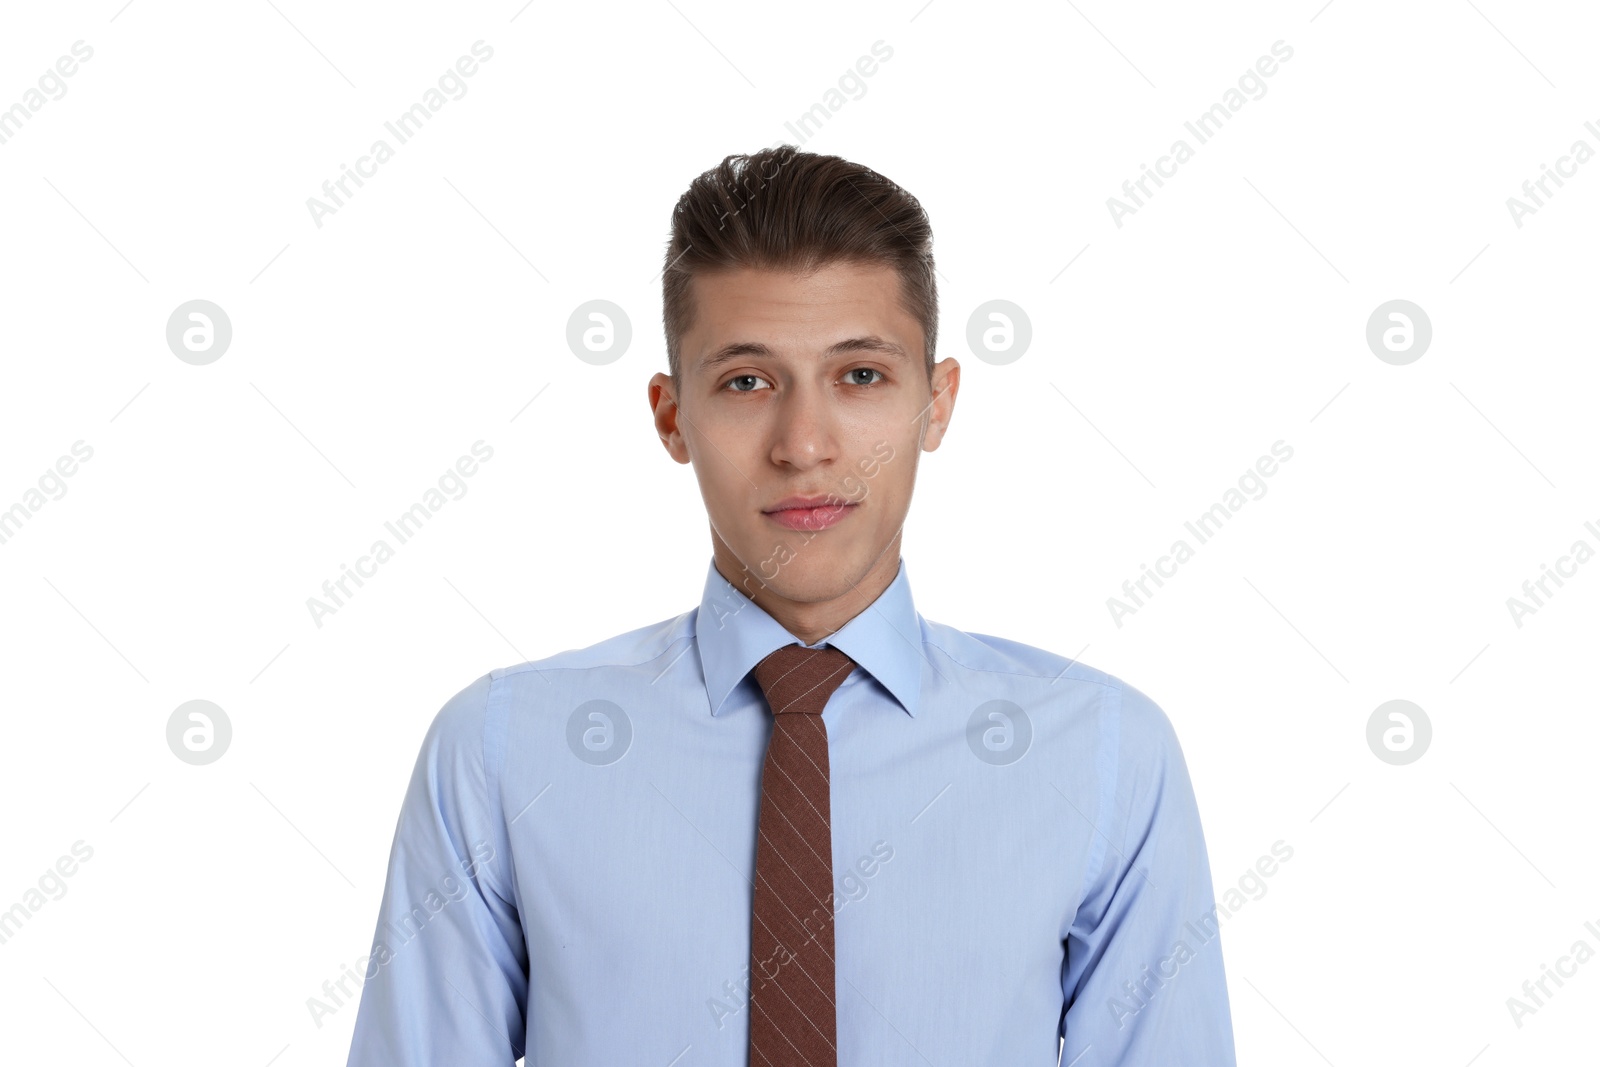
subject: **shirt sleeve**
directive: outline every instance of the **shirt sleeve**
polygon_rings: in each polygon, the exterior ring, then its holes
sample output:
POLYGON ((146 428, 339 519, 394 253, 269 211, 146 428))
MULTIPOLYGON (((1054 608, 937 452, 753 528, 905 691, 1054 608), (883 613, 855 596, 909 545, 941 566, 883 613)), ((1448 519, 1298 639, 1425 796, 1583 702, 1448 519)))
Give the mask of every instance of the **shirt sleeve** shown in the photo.
POLYGON ((438 713, 425 736, 400 810, 371 955, 355 968, 364 978, 348 1062, 349 1067, 430 1067, 446 1063, 463 1067, 510 1067, 523 1053, 527 991, 527 953, 516 904, 506 827, 490 772, 499 768, 485 758, 492 678, 486 674, 453 697, 438 713))
POLYGON ((1102 707, 1101 770, 1103 785, 1086 890, 1066 940, 1062 980, 1064 998, 1062 1067, 1146 1067, 1234 1067, 1236 1062, 1214 892, 1196 799, 1176 733, 1164 712, 1139 690, 1122 684, 1102 707))

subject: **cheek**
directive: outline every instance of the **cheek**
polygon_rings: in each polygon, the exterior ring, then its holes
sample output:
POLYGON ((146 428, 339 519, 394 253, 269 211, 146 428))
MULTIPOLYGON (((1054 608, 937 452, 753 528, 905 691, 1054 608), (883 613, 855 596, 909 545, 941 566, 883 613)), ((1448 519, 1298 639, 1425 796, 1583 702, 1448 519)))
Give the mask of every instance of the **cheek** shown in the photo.
POLYGON ((696 476, 708 509, 719 511, 728 511, 734 506, 738 491, 737 483, 742 481, 726 460, 713 449, 707 449, 694 455, 693 460, 696 476))
POLYGON ((739 472, 757 469, 761 446, 748 426, 721 425, 712 419, 703 417, 696 419, 693 429, 684 434, 685 445, 702 485, 750 484, 739 472))
POLYGON ((763 522, 759 514, 760 496, 745 473, 760 470, 760 464, 748 455, 735 454, 719 439, 715 448, 703 439, 693 452, 691 460, 705 510, 723 532, 731 536, 738 530, 760 526, 763 522))
POLYGON ((911 493, 915 471, 914 458, 918 454, 915 437, 892 442, 880 437, 864 450, 853 475, 851 495, 853 499, 873 505, 881 515, 904 507, 911 493))

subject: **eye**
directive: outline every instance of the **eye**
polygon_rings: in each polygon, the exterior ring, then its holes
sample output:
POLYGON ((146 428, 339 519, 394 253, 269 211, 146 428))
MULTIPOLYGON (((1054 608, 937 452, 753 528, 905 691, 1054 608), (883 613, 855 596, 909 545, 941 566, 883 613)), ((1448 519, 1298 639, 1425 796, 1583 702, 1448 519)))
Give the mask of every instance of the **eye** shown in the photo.
MULTIPOLYGON (((735 376, 723 385, 723 389, 727 390, 736 383, 761 383, 764 381, 757 376, 749 374, 735 376)), ((753 384, 751 388, 734 388, 729 391, 742 392, 749 392, 756 391, 753 384)))
MULTIPOLYGON (((885 376, 879 371, 874 368, 860 367, 847 372, 848 375, 855 375, 863 372, 878 375, 880 380, 884 380, 885 376)), ((877 381, 868 381, 864 382, 852 379, 852 384, 868 387, 877 384, 877 381)))

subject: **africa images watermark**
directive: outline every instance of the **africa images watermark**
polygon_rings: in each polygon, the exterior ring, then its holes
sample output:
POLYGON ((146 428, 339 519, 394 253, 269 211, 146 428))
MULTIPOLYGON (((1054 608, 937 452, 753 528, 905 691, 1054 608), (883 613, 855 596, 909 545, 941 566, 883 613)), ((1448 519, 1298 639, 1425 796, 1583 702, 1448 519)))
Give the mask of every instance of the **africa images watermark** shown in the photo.
MULTIPOLYGON (((1278 72, 1277 61, 1286 63, 1295 53, 1281 38, 1270 46, 1271 56, 1260 56, 1252 69, 1248 69, 1237 79, 1237 88, 1230 87, 1222 94, 1221 101, 1212 105, 1192 121, 1185 121, 1184 128, 1202 145, 1220 132, 1226 122, 1250 100, 1260 100, 1267 92, 1266 79, 1278 72)), ((1145 183, 1153 182, 1157 188, 1164 186, 1163 177, 1172 178, 1178 173, 1178 167, 1193 158, 1196 149, 1181 137, 1174 141, 1167 154, 1157 158, 1154 169, 1142 163, 1140 178, 1123 182, 1122 191, 1131 203, 1112 195, 1105 203, 1116 228, 1122 228, 1124 217, 1136 213, 1154 193, 1145 183)))
MULTIPOLYGON (((407 543, 449 500, 462 499, 468 491, 467 479, 479 471, 478 461, 486 462, 494 456, 494 449, 481 439, 471 445, 471 452, 478 460, 466 455, 459 457, 454 466, 437 479, 436 487, 427 488, 420 500, 391 521, 385 521, 384 526, 400 546, 407 543)), ((355 594, 348 584, 353 582, 357 590, 364 585, 363 579, 375 576, 379 566, 393 558, 396 551, 384 538, 373 541, 367 553, 356 559, 354 570, 347 564, 340 563, 342 574, 337 578, 323 581, 322 590, 326 601, 315 596, 307 598, 306 605, 316 628, 322 628, 324 617, 334 614, 355 594)))
MULTIPOLYGON (((1524 618, 1537 612, 1553 594, 1550 582, 1558 589, 1564 585, 1563 579, 1576 576, 1578 567, 1595 557, 1597 551, 1584 538, 1573 541, 1568 553, 1557 558, 1553 569, 1549 564, 1540 563, 1541 573, 1538 578, 1525 580, 1522 585, 1523 599, 1513 596, 1507 598, 1506 606, 1517 629, 1522 628, 1524 618)), ((1600 541, 1600 529, 1594 521, 1585 521, 1585 529, 1600 541)))
POLYGON ((80 838, 70 846, 71 856, 63 854, 36 880, 37 888, 30 887, 24 892, 21 900, 0 913, 0 944, 9 943, 32 917, 51 901, 58 901, 66 895, 68 886, 65 880, 78 872, 80 864, 92 858, 95 850, 80 838))
MULTIPOLYGON (((1258 500, 1267 494, 1266 480, 1278 471, 1278 463, 1264 454, 1237 481, 1237 488, 1227 488, 1220 500, 1184 526, 1200 545, 1207 543, 1248 501, 1244 494, 1249 493, 1249 499, 1258 500)), ((1124 617, 1137 613, 1154 594, 1147 584, 1152 581, 1158 589, 1164 585, 1163 579, 1176 576, 1178 566, 1193 558, 1196 548, 1180 537, 1170 546, 1169 553, 1158 558, 1153 569, 1147 564, 1141 564, 1142 574, 1136 579, 1125 580, 1122 586, 1123 599, 1116 596, 1107 597, 1106 606, 1117 629, 1122 628, 1124 617)), ((1271 454, 1286 463, 1293 455, 1293 448, 1280 439, 1271 446, 1271 454)))
POLYGON ((877 60, 867 55, 860 56, 852 69, 847 67, 837 80, 837 88, 828 88, 821 100, 799 116, 795 123, 785 122, 785 127, 797 137, 796 145, 802 145, 851 100, 859 100, 866 95, 868 87, 864 79, 872 77, 878 70, 880 63, 887 63, 894 53, 893 48, 880 39, 871 44, 871 53, 877 60))
POLYGON ((1217 939, 1223 919, 1234 917, 1250 900, 1259 900, 1267 894, 1266 880, 1294 855, 1293 848, 1280 839, 1271 844, 1271 855, 1263 855, 1222 894, 1221 901, 1196 918, 1186 922, 1184 929, 1192 940, 1181 938, 1174 943, 1170 953, 1152 966, 1146 963, 1138 978, 1125 981, 1120 992, 1108 997, 1107 1008, 1119 1029, 1148 1005, 1160 989, 1176 978, 1182 966, 1194 958, 1197 950, 1217 939))
MULTIPOLYGON (((1581 938, 1572 943, 1569 953, 1557 958, 1554 967, 1540 963, 1541 976, 1523 983, 1521 992, 1524 999, 1513 996, 1507 998, 1506 1005, 1516 1028, 1522 1029, 1524 1016, 1536 1014, 1555 993, 1548 986, 1553 981, 1557 991, 1564 986, 1563 978, 1573 978, 1577 973, 1577 968, 1595 957, 1597 951, 1585 940, 1581 938)), ((1584 928, 1588 933, 1600 940, 1600 927, 1593 921, 1587 921, 1584 928)))
POLYGON ((322 998, 314 995, 306 999, 306 1006, 316 1027, 320 1030, 326 1017, 335 1013, 349 1001, 354 1001, 363 985, 377 976, 381 967, 392 961, 398 951, 419 936, 428 923, 449 905, 467 896, 479 868, 495 860, 494 846, 480 840, 471 847, 471 858, 457 859, 465 879, 448 872, 441 877, 437 887, 429 887, 421 902, 389 918, 382 929, 394 938, 393 948, 382 936, 374 940, 370 954, 359 957, 353 966, 344 965, 337 979, 326 980, 322 986, 322 998), (347 988, 347 983, 353 983, 354 990, 347 988))
POLYGON ((37 488, 31 487, 24 491, 19 502, 0 511, 0 546, 10 542, 35 513, 39 512, 47 503, 60 500, 69 491, 66 480, 78 472, 80 463, 85 463, 93 457, 94 449, 81 439, 71 444, 71 456, 62 455, 37 478, 37 488))
MULTIPOLYGON (((851 69, 847 67, 837 79, 837 88, 828 88, 820 100, 804 112, 793 122, 785 121, 784 126, 794 137, 796 147, 804 144, 849 102, 862 100, 868 90, 867 79, 872 77, 894 55, 894 50, 880 38, 871 45, 872 56, 860 55, 851 69)), ((793 156, 774 158, 775 168, 769 173, 747 167, 738 182, 744 189, 731 185, 725 191, 739 201, 737 208, 723 213, 718 228, 722 229, 728 216, 740 213, 759 190, 765 187, 785 163, 792 160, 793 156)), ((784 143, 780 138, 769 147, 775 148, 784 143)))
MULTIPOLYGON (((894 849, 884 839, 873 842, 870 854, 859 857, 851 869, 839 879, 839 892, 828 895, 833 905, 831 914, 824 909, 821 901, 800 923, 807 933, 807 940, 815 938, 828 924, 835 923, 837 915, 847 904, 865 899, 869 890, 866 880, 875 876, 894 856, 894 849), (810 923, 817 920, 818 929, 812 930, 810 923)), ((748 964, 738 979, 723 981, 723 997, 712 996, 707 999, 707 1006, 718 1029, 722 1029, 726 1019, 737 1014, 749 1006, 753 976, 748 964)), ((765 980, 774 980, 783 966, 796 960, 796 954, 780 942, 770 957, 756 962, 765 980)))
MULTIPOLYGON (((470 50, 477 60, 464 54, 457 59, 453 69, 448 69, 437 78, 437 87, 426 88, 419 102, 412 105, 393 120, 383 123, 398 145, 404 145, 451 100, 460 100, 469 91, 465 79, 477 74, 479 61, 486 62, 494 56, 494 50, 481 39, 473 43, 470 50)), ((377 174, 379 165, 386 163, 396 155, 396 148, 380 137, 371 144, 367 154, 357 157, 354 170, 341 162, 341 175, 322 184, 323 200, 313 195, 305 201, 311 218, 317 229, 323 228, 323 216, 335 214, 354 194, 347 183, 353 182, 357 189, 365 185, 363 178, 372 178, 377 174)))
POLYGON ((25 124, 50 101, 58 101, 67 94, 68 86, 64 79, 72 77, 80 68, 80 63, 87 63, 94 55, 93 48, 80 39, 71 45, 70 50, 75 59, 67 55, 60 56, 54 64, 54 69, 46 69, 37 80, 38 89, 31 87, 24 91, 20 101, 0 111, 0 145, 4 145, 18 135, 25 124))
MULTIPOLYGON (((1557 191, 1564 186, 1563 177, 1570 178, 1576 176, 1578 166, 1586 163, 1595 156, 1596 150, 1586 141, 1579 137, 1570 147, 1569 153, 1557 158, 1554 169, 1541 162, 1542 173, 1538 178, 1523 181, 1521 190, 1526 200, 1513 196, 1507 198, 1506 205, 1513 223, 1518 230, 1523 227, 1525 218, 1536 213, 1555 192, 1548 185, 1553 182, 1557 191)), ((1600 127, 1592 120, 1585 122, 1584 129, 1600 141, 1600 127)))
MULTIPOLYGON (((830 491, 826 496, 826 506, 859 504, 869 496, 871 487, 869 483, 895 456, 893 445, 884 439, 873 444, 872 455, 858 459, 855 465, 861 476, 850 474, 841 479, 842 495, 830 491)), ((799 551, 811 543, 821 531, 794 531, 799 543, 797 547, 784 540, 775 543, 771 553, 757 564, 757 573, 753 573, 749 565, 741 564, 742 578, 735 585, 749 601, 753 601, 751 583, 764 589, 767 583, 776 577, 782 567, 798 557, 799 551)), ((717 614, 717 623, 719 630, 728 618, 744 609, 745 602, 741 602, 736 611, 717 614)))

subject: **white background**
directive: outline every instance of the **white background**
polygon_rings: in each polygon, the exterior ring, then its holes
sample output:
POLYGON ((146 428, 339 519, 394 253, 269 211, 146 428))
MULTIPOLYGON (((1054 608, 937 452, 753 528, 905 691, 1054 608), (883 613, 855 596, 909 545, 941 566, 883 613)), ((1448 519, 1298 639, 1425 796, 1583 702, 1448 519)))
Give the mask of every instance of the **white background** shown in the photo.
POLYGON ((1219 895, 1282 839, 1294 853, 1223 930, 1241 1064, 1544 1064, 1592 1058, 1600 960, 1587 963, 1518 1028, 1505 1002, 1600 924, 1592 778, 1600 744, 1594 672, 1600 561, 1590 561, 1517 627, 1505 602, 1580 539, 1600 550, 1593 319, 1600 160, 1588 162, 1518 228, 1505 202, 1600 122, 1595 12, 1581 3, 1106 4, 834 3, 778 8, 699 0, 614 5, 108 2, 7 7, 0 39, 0 109, 15 104, 81 39, 94 55, 1 146, 0 508, 12 507, 80 439, 94 454, 0 549, 5 768, 0 910, 16 904, 78 839, 94 853, 0 950, 1 1055, 97 1064, 342 1065, 355 1005, 314 1024, 305 1002, 370 946, 395 817, 423 731, 444 700, 482 673, 677 615, 697 604, 711 548, 696 482, 659 447, 646 410, 646 379, 665 364, 658 279, 672 206, 691 178, 728 154, 799 139, 787 128, 881 39, 894 53, 803 147, 866 163, 913 191, 932 215, 942 296, 940 350, 965 369, 951 433, 923 462, 903 554, 925 617, 1075 655, 1149 692, 1176 723, 1198 794, 1219 895), (454 501, 319 628, 305 605, 480 438, 495 451, 454 501), (1115 624, 1106 604, 1281 439, 1294 456, 1138 613, 1115 624), (466 86, 319 228, 305 206, 480 39, 495 50, 466 86), (164 338, 172 310, 197 297, 220 304, 234 328, 230 349, 207 367, 178 361, 164 338), (566 348, 567 316, 596 297, 626 309, 634 342, 616 363, 593 367, 566 348), (226 709, 234 740, 218 763, 190 767, 166 747, 168 716, 197 697, 226 709), (1379 361, 1364 340, 1372 310, 1403 297, 1432 319, 1432 346, 1408 366, 1379 361), (1395 697, 1417 702, 1434 727, 1423 758, 1392 767, 1367 748, 1368 716, 1395 697), (996 297, 1026 310, 1034 340, 1020 360, 995 366, 966 347, 967 317, 996 297), (1294 54, 1207 144, 1183 130, 1282 39, 1294 54), (1182 136, 1196 155, 1119 228, 1105 202, 1182 136))

